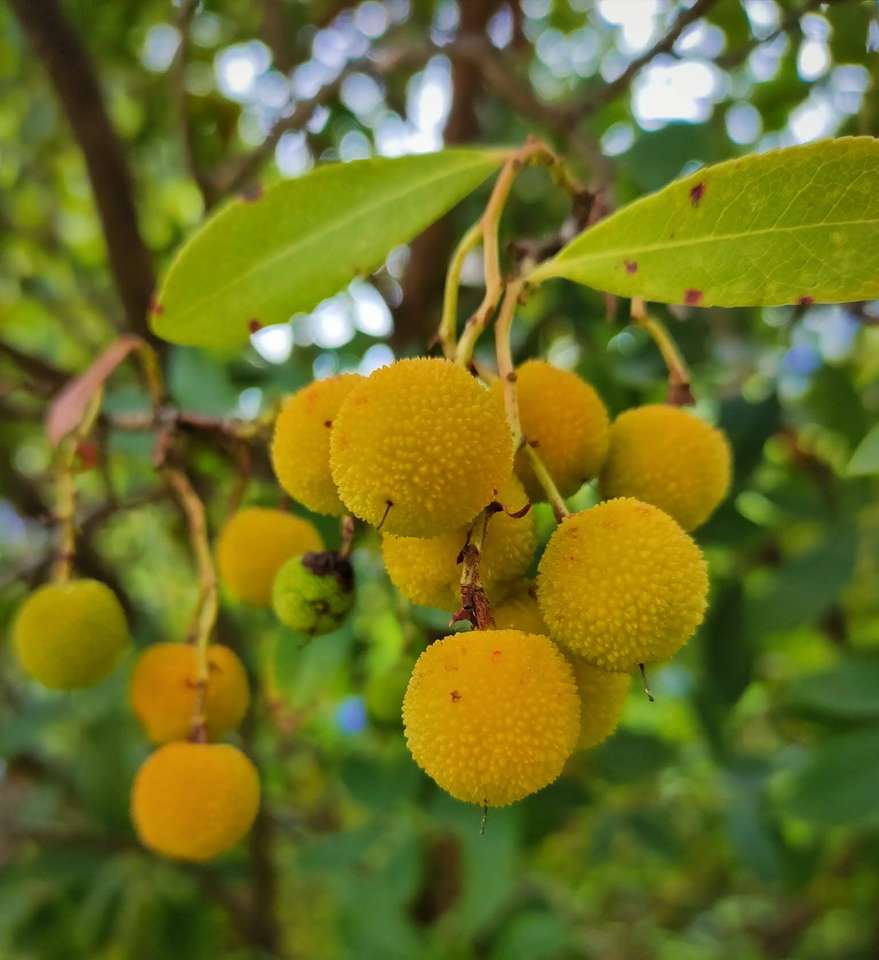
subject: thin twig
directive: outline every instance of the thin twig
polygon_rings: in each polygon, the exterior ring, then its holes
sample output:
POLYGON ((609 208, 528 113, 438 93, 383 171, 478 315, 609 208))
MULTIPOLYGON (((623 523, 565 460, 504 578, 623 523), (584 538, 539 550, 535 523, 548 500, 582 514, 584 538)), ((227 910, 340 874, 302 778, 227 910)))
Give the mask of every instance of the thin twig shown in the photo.
POLYGON ((478 221, 466 232, 455 249, 451 258, 445 281, 442 314, 437 338, 442 347, 444 356, 448 359, 454 359, 457 342, 457 312, 461 270, 467 256, 479 243, 482 238, 482 224, 478 221))
POLYGON ((631 300, 630 315, 634 324, 647 332, 653 340, 660 352, 668 370, 668 388, 667 403, 678 406, 692 405, 695 401, 692 393, 690 371, 670 332, 660 320, 647 314, 643 299, 636 297, 631 300))

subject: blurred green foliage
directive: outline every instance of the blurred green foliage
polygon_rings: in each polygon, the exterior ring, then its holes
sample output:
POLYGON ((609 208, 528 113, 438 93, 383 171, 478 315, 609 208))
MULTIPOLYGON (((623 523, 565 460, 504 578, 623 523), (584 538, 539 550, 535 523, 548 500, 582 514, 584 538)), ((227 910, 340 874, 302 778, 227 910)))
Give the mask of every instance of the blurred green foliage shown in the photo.
MULTIPOLYGON (((877 306, 662 312, 692 366, 699 410, 728 430, 736 455, 735 490, 698 537, 710 559, 712 614, 682 654, 650 678, 656 704, 632 693, 620 731, 598 750, 575 756, 557 784, 513 808, 493 811, 481 838, 478 812, 442 795, 411 763, 402 738, 398 709, 408 671, 425 643, 445 630, 445 615, 409 606, 390 589, 370 535, 354 550, 358 605, 344 629, 307 645, 268 615, 225 602, 218 635, 241 652, 262 695, 241 737, 261 767, 266 815, 250 843, 214 864, 194 869, 160 861, 138 849, 126 813, 131 777, 148 749, 125 703, 131 659, 100 687, 70 696, 47 693, 24 680, 3 642, 0 688, 0 955, 10 960, 297 957, 684 960, 868 960, 879 942, 879 499, 879 333, 877 306)), ((85 167, 41 66, 5 6, 0 16, 0 616, 4 629, 28 588, 45 577, 51 542, 51 455, 41 424, 49 398, 119 332, 121 322, 85 167)), ((681 79, 644 70, 631 90, 582 120, 583 134, 603 144, 619 204, 703 164, 819 134, 879 133, 875 4, 844 0, 798 18, 796 2, 719 0, 693 35, 653 67, 699 66, 681 79), (705 69, 712 78, 690 115, 653 117, 670 82, 684 113, 705 69)), ((196 12, 186 85, 197 162, 208 170, 252 149, 279 110, 275 88, 291 74, 304 90, 353 29, 366 47, 451 41, 461 12, 451 2, 266 3, 281 19, 269 33, 261 4, 213 0, 196 12)), ((263 331, 246 349, 226 354, 171 347, 163 358, 173 404, 205 415, 253 417, 316 375, 371 365, 419 349, 439 310, 416 332, 400 307, 406 255, 398 250, 371 280, 391 308, 396 326, 362 287, 289 327, 263 331)), ((160 269, 203 214, 203 200, 183 162, 169 69, 176 11, 163 1, 99 5, 71 0, 64 7, 88 45, 134 174, 141 228, 160 269)), ((183 637, 197 591, 182 518, 156 482, 149 434, 111 429, 107 421, 98 428, 99 466, 81 473, 80 569, 108 581, 126 602, 137 645, 183 637)), ((601 3, 525 0, 515 10, 498 3, 489 28, 509 66, 544 102, 592 97, 621 66, 663 33, 678 11, 673 3, 601 3)), ((532 297, 515 332, 518 357, 542 355, 591 379, 613 411, 664 396, 662 363, 644 333, 625 325, 623 308, 571 284, 553 282, 532 297)), ((420 149, 432 110, 449 99, 449 71, 440 57, 384 75, 371 109, 351 91, 332 97, 308 131, 281 142, 264 180, 359 151, 420 149)), ((547 236, 565 216, 564 199, 538 170, 518 182, 504 225, 505 239, 547 236)), ((233 450, 193 432, 185 451, 216 531, 235 483, 233 450)), ((490 89, 475 91, 480 141, 512 144, 534 130, 569 148, 490 89)), ((104 409, 112 415, 145 409, 146 396, 130 363, 110 380, 104 409)), ((277 504, 281 497, 260 454, 246 502, 277 504)), ((455 210, 450 225, 459 237, 485 201, 485 189, 455 210)), ((462 310, 472 309, 481 294, 475 285, 462 291, 462 310)), ((318 520, 327 542, 335 542, 336 524, 318 520)), ((553 521, 540 509, 544 542, 553 521)))

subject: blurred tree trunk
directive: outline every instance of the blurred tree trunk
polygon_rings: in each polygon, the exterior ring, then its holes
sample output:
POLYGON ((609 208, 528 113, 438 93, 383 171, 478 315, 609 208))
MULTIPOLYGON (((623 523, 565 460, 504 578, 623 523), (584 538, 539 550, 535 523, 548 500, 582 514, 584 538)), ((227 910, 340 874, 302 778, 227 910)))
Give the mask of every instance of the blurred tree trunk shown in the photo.
MULTIPOLYGON (((411 244, 409 261, 403 281, 403 299, 395 314, 394 345, 398 347, 417 345, 423 349, 431 339, 437 326, 446 266, 457 238, 454 220, 448 214, 428 228, 411 244)), ((478 102, 483 92, 483 79, 479 64, 456 57, 452 62, 452 101, 444 132, 444 140, 447 145, 466 144, 479 138, 478 102)), ((464 35, 484 35, 488 22, 503 4, 503 0, 470 0, 459 5, 460 15, 459 34, 464 35)))

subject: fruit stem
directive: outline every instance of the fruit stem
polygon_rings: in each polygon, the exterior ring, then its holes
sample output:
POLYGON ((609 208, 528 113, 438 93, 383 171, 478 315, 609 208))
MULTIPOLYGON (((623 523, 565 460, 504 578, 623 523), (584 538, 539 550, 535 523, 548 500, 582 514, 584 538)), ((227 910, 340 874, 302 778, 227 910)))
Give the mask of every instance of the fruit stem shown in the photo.
POLYGON ((467 255, 481 242, 483 230, 481 220, 472 225, 459 242, 452 255, 445 281, 442 314, 437 339, 441 346, 445 357, 450 360, 454 359, 457 345, 457 312, 461 270, 467 255))
POLYGON ((73 466, 79 441, 76 436, 66 441, 63 445, 57 467, 55 518, 59 526, 59 539, 57 553, 52 575, 53 581, 62 583, 70 580, 75 552, 76 528, 75 523, 76 489, 73 473, 73 466))
POLYGON ((522 296, 524 289, 524 281, 516 279, 508 282, 502 303, 495 324, 496 357, 499 377, 502 383, 505 409, 512 436, 512 443, 514 452, 520 447, 522 435, 517 396, 517 377, 512 359, 511 332, 516 307, 522 296))
POLYGON ((199 573, 199 592, 188 639, 196 646, 196 695, 193 710, 191 739, 202 743, 205 737, 205 699, 209 675, 208 649, 218 613, 217 580, 210 546, 204 505, 183 470, 177 467, 165 466, 164 473, 186 517, 191 546, 199 573))
POLYGON ((356 527, 356 520, 351 514, 346 514, 342 516, 340 523, 340 547, 336 555, 341 559, 347 559, 351 554, 356 527))
POLYGON ((522 447, 529 460, 535 476, 543 489, 552 508, 557 522, 561 522, 565 518, 569 516, 570 512, 549 471, 534 447, 526 441, 522 447))
POLYGON ((480 563, 487 533, 487 526, 491 513, 487 508, 472 522, 460 554, 462 569, 460 585, 461 607, 452 617, 450 625, 462 620, 469 620, 475 629, 492 629, 495 625, 489 602, 482 583, 480 573, 480 563), (473 537, 478 528, 478 538, 473 537))
POLYGON ((530 137, 525 144, 508 157, 495 184, 488 202, 479 222, 482 235, 485 284, 485 293, 479 306, 466 324, 455 353, 455 362, 465 367, 469 367, 477 340, 486 327, 500 299, 503 288, 498 241, 499 224, 514 181, 519 171, 529 162, 541 162, 550 167, 557 168, 558 160, 545 144, 530 137))
POLYGON ((677 406, 691 405, 695 402, 691 389, 691 379, 688 367, 674 339, 664 324, 659 319, 649 316, 642 298, 636 297, 631 300, 630 315, 633 323, 644 330, 650 335, 660 352, 668 370, 668 388, 667 403, 677 406))

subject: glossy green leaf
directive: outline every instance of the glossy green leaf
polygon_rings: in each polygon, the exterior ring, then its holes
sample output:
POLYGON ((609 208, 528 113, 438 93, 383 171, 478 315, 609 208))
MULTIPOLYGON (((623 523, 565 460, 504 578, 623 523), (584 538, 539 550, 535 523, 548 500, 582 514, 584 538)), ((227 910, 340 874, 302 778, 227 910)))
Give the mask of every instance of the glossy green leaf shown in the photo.
POLYGON ((879 298, 879 140, 867 136, 826 141, 745 157, 706 168, 626 207, 581 234, 531 275, 535 283, 553 277, 564 277, 613 294, 663 302, 726 307, 857 300, 879 298))
POLYGON ((877 423, 863 439, 856 449, 847 467, 847 475, 852 476, 865 476, 879 473, 879 425, 877 423))
POLYGON ((162 284, 150 319, 156 335, 178 344, 226 348, 244 342, 256 327, 287 321, 295 312, 308 310, 355 278, 375 270, 394 247, 409 241, 483 182, 505 159, 503 150, 455 150, 397 158, 376 158, 321 167, 304 176, 280 183, 258 197, 235 199, 207 221, 180 250, 162 284))

